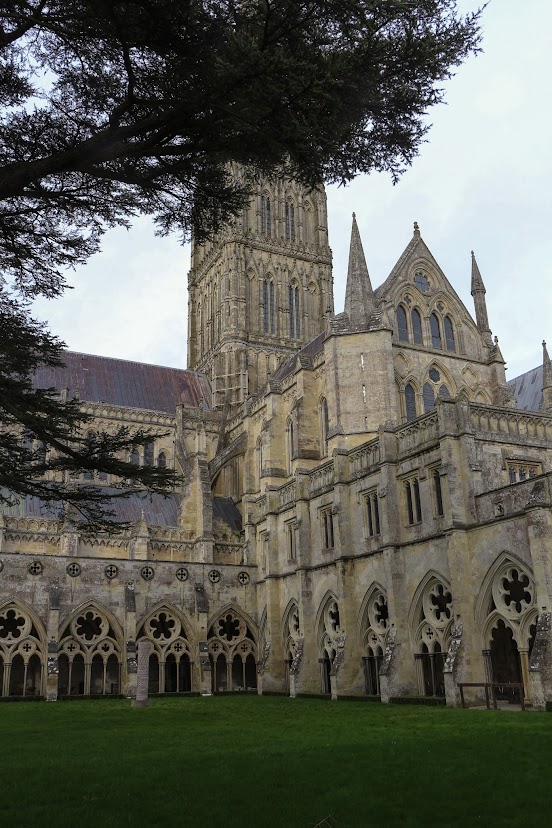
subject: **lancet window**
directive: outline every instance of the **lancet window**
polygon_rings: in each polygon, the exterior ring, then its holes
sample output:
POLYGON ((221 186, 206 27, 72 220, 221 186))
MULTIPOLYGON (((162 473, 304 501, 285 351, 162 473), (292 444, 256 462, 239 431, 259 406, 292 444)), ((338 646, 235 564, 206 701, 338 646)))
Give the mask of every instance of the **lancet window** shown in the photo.
POLYGON ((283 626, 283 635, 284 651, 286 654, 286 678, 289 690, 289 670, 296 654, 298 641, 302 638, 302 634, 300 626, 299 611, 296 603, 293 603, 287 613, 283 626))
POLYGON ((301 322, 300 311, 299 288, 294 285, 288 285, 288 292, 289 316, 290 338, 299 338, 301 335, 301 322))
POLYGON ((343 632, 341 628, 340 615, 338 603, 335 599, 331 598, 327 601, 321 616, 320 629, 320 649, 321 689, 323 693, 331 693, 331 673, 336 656, 338 647, 338 638, 343 632))
POLYGON ((416 399, 416 394, 414 388, 412 384, 408 383, 405 388, 405 404, 406 420, 410 421, 416 418, 417 414, 416 399))
POLYGON ((178 693, 192 691, 192 649, 184 626, 181 620, 174 611, 166 607, 162 607, 149 616, 141 626, 138 632, 137 641, 147 640, 153 644, 153 651, 149 657, 149 693, 178 693))
POLYGON ((399 305, 397 308, 396 313, 398 335, 399 341, 409 342, 408 324, 406 312, 403 306, 399 305))
POLYGON ((270 197, 264 193, 261 197, 261 233, 264 235, 271 236, 272 225, 271 218, 271 204, 270 197))
POLYGON ((383 591, 377 588, 372 593, 367 603, 363 623, 362 637, 363 645, 363 663, 365 683, 365 691, 367 695, 380 695, 380 679, 379 674, 383 659, 389 627, 389 614, 387 598, 383 591))
POLYGON ((415 657, 419 690, 421 694, 431 696, 445 696, 443 668, 448 648, 453 620, 453 606, 451 589, 437 577, 433 577, 426 584, 420 597, 415 618, 416 627, 414 633, 417 651, 415 657))
POLYGON ((94 606, 90 606, 75 615, 72 619, 62 630, 60 637, 58 692, 60 696, 67 695, 108 695, 120 693, 121 679, 121 651, 120 642, 105 613, 94 606))
POLYGON ((43 677, 44 647, 38 630, 29 614, 16 603, 9 603, 0 610, 0 696, 43 696, 43 677))
POLYGON ((274 284, 272 279, 264 279, 262 283, 263 285, 263 329, 264 333, 275 333, 275 322, 274 299, 274 284))
POLYGON ((208 647, 212 670, 212 692, 238 691, 243 690, 255 690, 257 686, 257 674, 256 670, 257 650, 255 636, 242 617, 233 610, 227 610, 219 616, 211 626, 208 633, 208 647))
POLYGON ((411 319, 413 338, 414 343, 422 345, 423 344, 423 340, 422 323, 421 316, 418 310, 414 308, 411 314, 411 319))
POLYGON ((285 239, 288 241, 295 241, 295 209, 294 204, 290 202, 285 202, 285 239))

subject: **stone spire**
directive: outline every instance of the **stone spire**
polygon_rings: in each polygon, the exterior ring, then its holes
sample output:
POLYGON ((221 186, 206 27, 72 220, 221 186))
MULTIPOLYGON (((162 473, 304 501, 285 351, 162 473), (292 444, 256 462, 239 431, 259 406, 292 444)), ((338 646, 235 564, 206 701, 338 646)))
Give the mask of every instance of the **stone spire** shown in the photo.
POLYGON ((347 281, 344 310, 348 317, 351 328, 365 328, 369 326, 370 318, 375 309, 374 296, 355 215, 353 214, 347 281))
POLYGON ((492 333, 489 325, 485 297, 486 291, 473 250, 471 252, 472 261, 471 274, 471 295, 473 295, 477 326, 482 334, 486 344, 490 347, 493 347, 492 333))
POLYGON ((543 340, 542 344, 543 348, 543 377, 542 381, 543 389, 543 406, 545 411, 552 412, 552 363, 547 350, 546 341, 543 340))

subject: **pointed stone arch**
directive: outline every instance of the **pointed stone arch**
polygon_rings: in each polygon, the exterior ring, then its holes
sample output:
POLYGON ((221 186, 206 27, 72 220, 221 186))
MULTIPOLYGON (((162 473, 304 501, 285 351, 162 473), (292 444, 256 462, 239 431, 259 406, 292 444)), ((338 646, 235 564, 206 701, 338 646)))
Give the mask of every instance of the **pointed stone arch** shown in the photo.
POLYGON ((25 602, 18 599, 5 599, 0 604, 0 696, 11 696, 44 695, 46 656, 47 652, 45 628, 40 618, 25 602))
POLYGON ((316 618, 315 628, 317 636, 317 642, 321 672, 321 689, 323 693, 331 693, 331 676, 338 651, 338 639, 343 638, 344 632, 341 625, 338 599, 333 591, 328 590, 320 602, 316 618))
POLYGON ((212 615, 208 623, 207 634, 209 656, 211 663, 212 686, 213 692, 222 692, 236 690, 257 690, 257 663, 259 655, 259 628, 248 614, 231 602, 225 605, 212 615))
POLYGON ((383 661, 389 627, 387 592, 381 584, 374 582, 367 591, 361 605, 359 613, 358 635, 362 654, 362 659, 365 683, 365 692, 369 695, 380 695, 380 671, 383 661))
POLYGON ((153 647, 149 657, 149 693, 183 693, 192 691, 192 670, 194 661, 195 647, 193 628, 186 615, 169 602, 160 602, 142 616, 137 625, 137 642, 148 641, 153 647))
POLYGON ((507 685, 523 683, 525 697, 529 697, 530 688, 529 677, 529 661, 536 634, 536 622, 538 611, 536 604, 536 587, 531 567, 510 551, 503 551, 488 569, 484 579, 477 599, 475 617, 480 634, 487 679, 503 685, 498 691, 502 698, 518 698, 518 690, 507 685))
POLYGON ((59 695, 118 695, 121 691, 121 674, 124 649, 124 638, 121 626, 116 618, 106 607, 96 600, 90 600, 82 603, 67 615, 59 625, 58 686, 59 695))
POLYGON ((448 580, 440 573, 434 570, 429 570, 421 581, 413 597, 408 615, 409 632, 413 647, 419 692, 423 695, 434 696, 444 696, 445 692, 443 667, 449 645, 452 626, 454 621, 452 591, 448 580))

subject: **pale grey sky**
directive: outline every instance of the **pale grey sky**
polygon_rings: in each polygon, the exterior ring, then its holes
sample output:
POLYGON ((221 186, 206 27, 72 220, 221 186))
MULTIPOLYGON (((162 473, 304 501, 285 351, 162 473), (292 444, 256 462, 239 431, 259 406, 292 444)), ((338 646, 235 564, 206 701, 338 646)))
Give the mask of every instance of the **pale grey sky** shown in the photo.
MULTIPOLYGON (((385 279, 411 237, 413 220, 418 221, 424 240, 472 315, 474 311, 470 294, 470 250, 474 249, 486 287, 490 324, 507 362, 509 379, 541 363, 541 340, 547 337, 552 345, 552 208, 552 118, 550 100, 552 5, 549 0, 491 0, 483 18, 483 53, 463 65, 447 86, 446 104, 431 111, 429 118, 433 125, 418 158, 395 187, 386 175, 361 176, 347 188, 328 188, 330 242, 334 252, 335 310, 342 311, 352 211, 356 213, 374 288, 385 279)), ((187 271, 189 266, 189 246, 180 246, 175 238, 155 239, 150 222, 140 218, 130 232, 115 229, 104 237, 102 251, 69 277, 74 289, 60 299, 36 303, 36 315, 49 320, 52 331, 64 339, 71 350, 186 368, 187 271)), ((460 0, 461 11, 469 11, 475 4, 460 0)))

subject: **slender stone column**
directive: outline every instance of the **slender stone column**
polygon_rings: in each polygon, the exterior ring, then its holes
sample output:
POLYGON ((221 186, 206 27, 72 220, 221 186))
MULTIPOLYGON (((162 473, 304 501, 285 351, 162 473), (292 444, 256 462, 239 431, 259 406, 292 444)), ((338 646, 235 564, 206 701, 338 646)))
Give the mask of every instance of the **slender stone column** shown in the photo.
POLYGON ((137 645, 137 673, 136 696, 132 703, 132 707, 147 707, 152 704, 148 697, 149 675, 149 658, 154 648, 152 642, 145 640, 140 640, 137 645))

